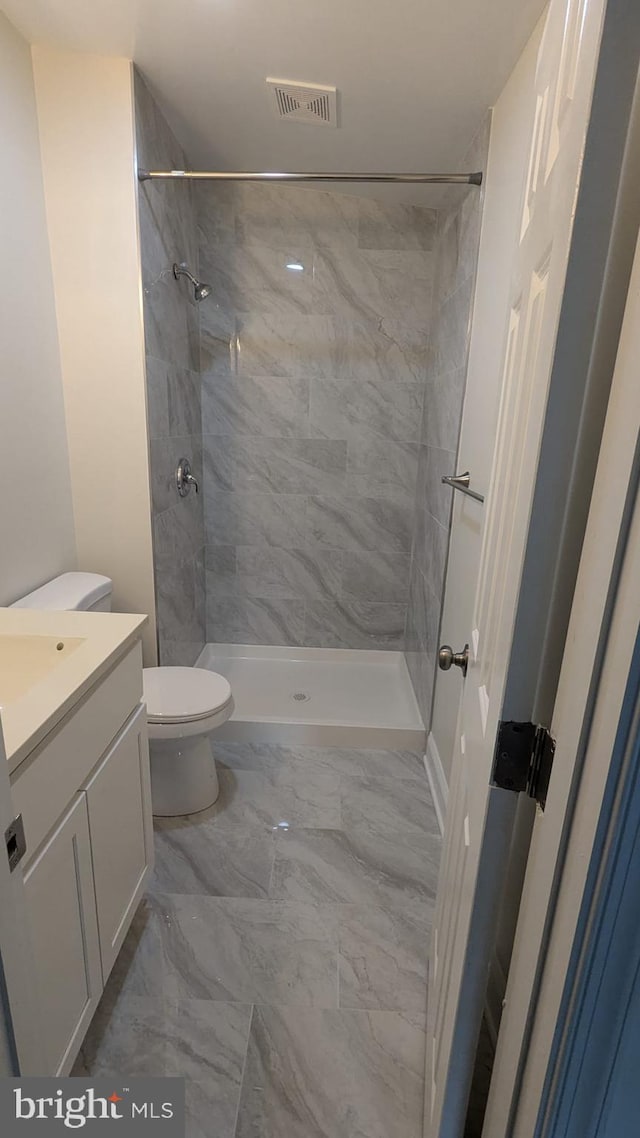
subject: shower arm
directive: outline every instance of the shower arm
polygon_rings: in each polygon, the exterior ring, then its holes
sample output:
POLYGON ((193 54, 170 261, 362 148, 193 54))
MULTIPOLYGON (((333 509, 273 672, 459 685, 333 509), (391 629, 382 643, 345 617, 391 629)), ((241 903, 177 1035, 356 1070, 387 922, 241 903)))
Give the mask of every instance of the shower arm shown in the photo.
POLYGON ((190 171, 181 170, 160 171, 138 170, 138 179, 142 182, 150 180, 175 180, 280 182, 314 181, 333 182, 367 182, 421 184, 456 184, 481 186, 483 177, 482 172, 461 174, 389 173, 372 173, 268 172, 190 171))
POLYGON ((172 269, 173 275, 176 280, 181 276, 186 276, 195 287, 200 283, 185 265, 174 264, 172 269))

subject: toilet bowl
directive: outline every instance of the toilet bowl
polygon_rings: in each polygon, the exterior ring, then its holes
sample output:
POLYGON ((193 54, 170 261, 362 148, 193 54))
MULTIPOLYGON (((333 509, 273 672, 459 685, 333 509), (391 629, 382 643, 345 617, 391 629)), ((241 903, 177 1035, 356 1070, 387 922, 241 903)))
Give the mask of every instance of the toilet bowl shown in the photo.
POLYGON ((229 718, 234 708, 230 684, 224 677, 203 668, 165 667, 143 669, 143 697, 146 703, 150 752, 153 813, 159 816, 175 816, 199 812, 214 804, 220 790, 211 743, 211 733, 229 718))
MULTIPOLYGON (((150 754, 153 813, 160 816, 175 816, 202 811, 215 802, 219 792, 217 773, 211 745, 211 733, 229 718, 234 709, 231 687, 225 678, 208 670, 192 667, 163 667, 143 669, 144 699, 146 703, 150 754)), ((13 606, 43 610, 74 610, 107 612, 111 610, 112 581, 108 578, 94 573, 70 572, 57 577, 15 602, 13 606)))

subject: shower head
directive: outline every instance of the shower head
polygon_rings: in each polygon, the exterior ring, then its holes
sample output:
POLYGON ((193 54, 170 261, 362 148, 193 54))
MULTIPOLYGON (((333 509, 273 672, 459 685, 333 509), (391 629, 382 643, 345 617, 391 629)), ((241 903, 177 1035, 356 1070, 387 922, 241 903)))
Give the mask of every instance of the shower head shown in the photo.
POLYGON ((176 281, 182 276, 186 276, 194 287, 194 297, 196 302, 200 302, 209 296, 211 292, 211 285, 198 281, 189 270, 186 264, 181 264, 173 263, 173 274, 176 281))
POLYGON ((210 294, 211 290, 211 286, 205 283, 199 282, 194 287, 194 292, 195 300, 199 302, 207 298, 210 294))

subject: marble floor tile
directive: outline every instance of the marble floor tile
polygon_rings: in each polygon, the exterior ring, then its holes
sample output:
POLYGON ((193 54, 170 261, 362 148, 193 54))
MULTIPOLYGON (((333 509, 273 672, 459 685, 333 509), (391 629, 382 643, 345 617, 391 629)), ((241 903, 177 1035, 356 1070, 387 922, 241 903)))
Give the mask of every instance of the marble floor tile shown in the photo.
POLYGON ((233 1138, 251 1015, 251 1005, 195 1000, 156 999, 137 998, 116 1016, 106 1019, 97 1013, 73 1070, 75 1076, 109 1077, 176 1076, 185 1078, 187 1138, 233 1138))
POLYGON ((128 996, 126 1003, 116 1009, 110 1008, 103 998, 95 1014, 71 1073, 75 1076, 90 1075, 95 1077, 126 1076, 132 1077, 157 1076, 164 1074, 165 1041, 163 1000, 158 998, 128 996))
POLYGON ((188 818, 156 820, 156 868, 150 891, 136 914, 74 1068, 76 1075, 178 1075, 186 1078, 187 1138, 419 1138, 421 1132, 427 956, 441 849, 420 754, 402 751, 222 743, 216 747, 222 795, 212 809, 188 818))
POLYGON ((161 934, 156 912, 150 900, 146 897, 139 906, 106 984, 99 1009, 107 1016, 112 1014, 117 1015, 119 1011, 129 1006, 130 1001, 142 998, 158 998, 162 996, 164 971, 161 934))
POLYGON ((219 769, 220 796, 210 811, 218 827, 256 825, 282 829, 293 825, 331 827, 340 825, 340 798, 339 777, 334 772, 320 769, 302 773, 288 769, 268 771, 219 769))
POLYGON ((426 1014, 427 974, 427 961, 433 906, 430 901, 420 905, 378 908, 355 906, 341 906, 338 911, 339 977, 339 1007, 392 1010, 426 1014))
POLYGON ((186 1078, 186 1138, 233 1138, 251 1017, 251 1006, 200 1000, 167 1000, 164 1019, 165 1045, 165 1075, 186 1078))
POLYGON ((214 808, 188 817, 176 818, 158 818, 154 819, 156 863, 151 885, 152 891, 157 892, 235 897, 267 897, 275 851, 275 837, 271 828, 251 828, 244 826, 220 829, 214 808))
POLYGON ((381 830, 386 832, 407 834, 411 832, 438 835, 439 827, 429 788, 426 780, 421 784, 383 778, 362 778, 342 777, 341 784, 342 827, 350 833, 359 829, 371 834, 381 830))
POLYGON ((307 904, 239 898, 213 898, 193 896, 165 895, 155 898, 163 940, 164 987, 167 996, 248 1003, 253 1002, 328 1007, 337 1007, 337 920, 334 910, 307 904))
POLYGON ((278 836, 278 840, 270 893, 273 898, 319 904, 333 902, 378 906, 411 906, 433 899, 436 892, 441 838, 421 833, 387 834, 381 831, 345 832, 340 830, 318 829, 295 829, 278 836))
POLYGON ((425 779, 425 774, 422 754, 413 751, 375 749, 302 746, 290 747, 272 744, 229 743, 223 742, 216 744, 216 759, 231 768, 274 771, 290 769, 295 772, 304 773, 310 768, 331 770, 341 774, 357 776, 372 776, 425 779))
POLYGON ((235 1138, 419 1138, 422 1132, 425 1037, 422 1028, 400 1013, 255 1007, 253 1015, 235 1138))

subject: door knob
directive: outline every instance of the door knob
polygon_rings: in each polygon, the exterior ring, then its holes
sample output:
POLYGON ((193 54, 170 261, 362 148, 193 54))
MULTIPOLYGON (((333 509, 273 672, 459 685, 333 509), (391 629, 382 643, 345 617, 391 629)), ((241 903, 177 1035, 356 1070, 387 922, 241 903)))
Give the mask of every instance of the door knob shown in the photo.
POLYGON ((439 650, 438 657, 439 668, 444 671, 448 671, 452 665, 461 669, 463 676, 466 676, 468 666, 469 652, 469 646, 467 642, 462 652, 455 653, 449 645, 442 645, 439 650))

